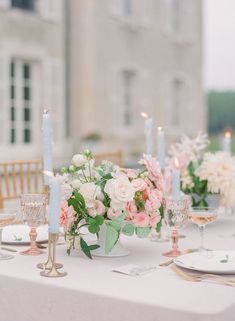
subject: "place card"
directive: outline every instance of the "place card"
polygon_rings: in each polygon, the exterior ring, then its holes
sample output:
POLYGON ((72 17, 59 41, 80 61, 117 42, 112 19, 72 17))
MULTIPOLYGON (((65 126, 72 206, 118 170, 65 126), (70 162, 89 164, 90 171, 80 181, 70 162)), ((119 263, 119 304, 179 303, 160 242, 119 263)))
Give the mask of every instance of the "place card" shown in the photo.
POLYGON ((156 266, 142 266, 131 264, 127 264, 113 269, 112 271, 115 272, 127 275, 134 276, 139 276, 147 274, 156 270, 156 266))

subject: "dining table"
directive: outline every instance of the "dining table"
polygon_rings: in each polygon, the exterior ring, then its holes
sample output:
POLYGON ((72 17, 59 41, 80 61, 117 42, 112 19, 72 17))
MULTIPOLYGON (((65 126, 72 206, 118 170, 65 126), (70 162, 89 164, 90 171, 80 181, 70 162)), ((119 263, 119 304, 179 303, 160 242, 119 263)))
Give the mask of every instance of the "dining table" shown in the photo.
MULTIPOLYGON (((149 238, 141 239, 135 236, 130 237, 121 235, 122 245, 129 249, 130 255, 123 257, 95 257, 91 260, 83 255, 80 250, 72 250, 70 257, 67 253, 65 244, 57 246, 57 261, 63 264, 63 271, 67 271, 67 277, 51 278, 41 276, 36 264, 47 261, 47 249, 44 254, 36 256, 24 256, 19 253, 25 246, 7 246, 16 250, 14 259, 10 260, 0 261, 0 321, 155 321, 235 321, 235 287, 225 285, 207 281, 199 282, 186 281, 173 271, 170 266, 159 266, 159 264, 169 260, 161 254, 171 249, 171 242, 153 242, 149 238), (151 266, 155 268, 148 273, 141 275, 127 275, 112 271, 128 264, 134 264, 141 267, 151 266)), ((205 232, 205 243, 208 248, 220 250, 235 250, 235 215, 229 215, 223 214, 215 221, 207 226, 205 232)), ((184 236, 179 239, 179 249, 196 249, 200 243, 198 227, 190 222, 179 232, 184 236)), ((169 233, 164 227, 164 234, 169 233)))

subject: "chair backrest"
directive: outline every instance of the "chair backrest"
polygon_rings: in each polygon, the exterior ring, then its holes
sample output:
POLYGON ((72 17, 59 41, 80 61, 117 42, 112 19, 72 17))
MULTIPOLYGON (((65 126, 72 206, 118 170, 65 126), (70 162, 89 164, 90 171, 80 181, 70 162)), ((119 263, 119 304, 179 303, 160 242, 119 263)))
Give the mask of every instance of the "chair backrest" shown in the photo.
POLYGON ((23 161, 1 162, 0 165, 0 208, 3 208, 3 204, 5 200, 11 200, 19 198, 21 194, 28 193, 41 193, 44 187, 43 166, 43 162, 40 160, 30 160, 28 161, 23 161))
POLYGON ((107 160, 112 162, 117 165, 122 166, 123 166, 123 152, 120 150, 113 152, 99 153, 94 155, 95 161, 95 165, 99 165, 103 160, 107 160))

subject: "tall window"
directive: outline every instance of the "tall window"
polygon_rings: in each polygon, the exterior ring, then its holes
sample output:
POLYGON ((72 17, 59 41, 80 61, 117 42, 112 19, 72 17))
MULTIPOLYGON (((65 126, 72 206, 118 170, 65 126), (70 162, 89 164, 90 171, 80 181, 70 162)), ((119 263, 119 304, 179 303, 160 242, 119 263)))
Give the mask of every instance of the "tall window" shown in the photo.
POLYGON ((176 128, 180 126, 181 111, 183 107, 183 83, 182 81, 178 79, 174 79, 172 82, 171 87, 171 112, 170 110, 171 116, 171 125, 176 128))
POLYGON ((174 32, 178 33, 182 31, 183 21, 183 4, 182 0, 170 0, 169 15, 169 22, 170 30, 174 32))
POLYGON ((132 1, 134 0, 122 0, 122 12, 124 16, 131 16, 133 12, 133 5, 132 1))
POLYGON ((131 71, 123 71, 122 74, 122 99, 123 111, 122 124, 125 126, 130 126, 132 123, 133 118, 134 90, 135 77, 135 73, 131 71))
POLYGON ((11 0, 11 5, 12 7, 21 8, 19 9, 30 11, 34 11, 35 7, 35 0, 11 0))
POLYGON ((20 144, 22 143, 27 144, 32 142, 32 130, 31 126, 32 116, 32 64, 18 60, 12 60, 10 64, 10 107, 9 111, 10 117, 10 127, 9 140, 11 144, 20 144))

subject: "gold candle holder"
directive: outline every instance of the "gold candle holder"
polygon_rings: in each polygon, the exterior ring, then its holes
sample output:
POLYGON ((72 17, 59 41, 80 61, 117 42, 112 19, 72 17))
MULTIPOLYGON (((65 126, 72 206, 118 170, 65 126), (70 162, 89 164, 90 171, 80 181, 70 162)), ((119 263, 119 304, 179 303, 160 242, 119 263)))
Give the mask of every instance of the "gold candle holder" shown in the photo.
MULTIPOLYGON (((36 266, 40 269, 45 270, 51 270, 53 265, 52 252, 52 248, 53 244, 51 236, 53 234, 49 233, 48 246, 48 258, 46 262, 44 263, 40 263, 36 266)), ((54 264, 58 270, 59 269, 63 267, 63 264, 59 263, 54 263, 54 264)), ((57 235, 56 241, 57 243, 58 238, 58 234, 55 235, 57 235)))
POLYGON ((55 263, 56 257, 56 244, 58 237, 58 233, 49 233, 48 252, 48 259, 46 263, 44 264, 42 263, 37 265, 38 268, 43 269, 43 271, 41 271, 40 275, 46 277, 62 277, 67 275, 67 273, 65 272, 59 272, 58 269, 62 267, 63 267, 63 265, 58 263, 55 263))

